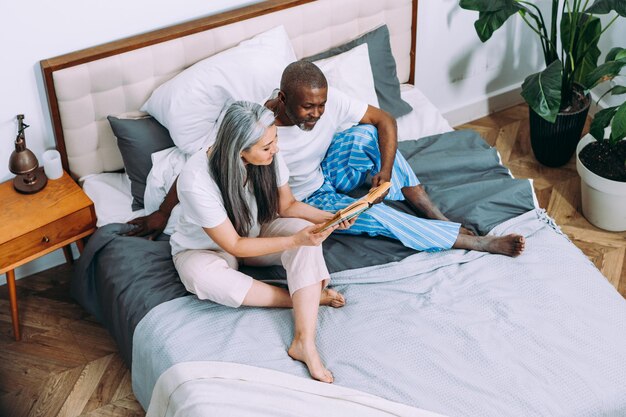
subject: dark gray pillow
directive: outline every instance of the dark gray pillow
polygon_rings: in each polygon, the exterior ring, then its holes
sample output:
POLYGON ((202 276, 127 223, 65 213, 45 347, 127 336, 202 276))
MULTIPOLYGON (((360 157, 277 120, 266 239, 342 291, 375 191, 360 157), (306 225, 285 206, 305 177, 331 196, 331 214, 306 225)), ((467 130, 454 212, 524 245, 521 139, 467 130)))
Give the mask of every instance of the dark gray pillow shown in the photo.
POLYGON ((363 43, 367 43, 371 68, 373 73, 375 88, 380 108, 388 112, 396 118, 407 115, 413 108, 401 98, 400 87, 399 81, 397 75, 395 61, 391 51, 389 29, 384 25, 376 29, 365 34, 358 38, 347 43, 333 48, 329 50, 303 59, 310 61, 314 61, 334 56, 347 51, 363 43))
POLYGON ((117 143, 122 156, 126 172, 131 182, 131 193, 133 197, 132 210, 144 209, 144 195, 147 177, 152 167, 151 154, 158 151, 174 146, 168 130, 152 117, 148 117, 136 119, 126 119, 108 116, 108 120, 117 139, 117 143))

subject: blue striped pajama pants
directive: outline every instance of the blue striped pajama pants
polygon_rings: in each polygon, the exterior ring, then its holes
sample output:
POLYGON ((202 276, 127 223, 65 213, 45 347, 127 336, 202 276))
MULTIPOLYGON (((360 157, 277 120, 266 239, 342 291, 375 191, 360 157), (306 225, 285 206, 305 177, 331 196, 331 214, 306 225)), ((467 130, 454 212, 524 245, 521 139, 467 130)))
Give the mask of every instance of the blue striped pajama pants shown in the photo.
MULTIPOLYGON (((361 185, 365 181, 367 174, 374 175, 379 172, 381 161, 378 139, 377 129, 371 125, 357 125, 335 135, 325 157, 321 165, 325 180, 322 186, 303 201, 320 209, 333 212, 346 207, 356 200, 346 194, 361 185)), ((380 235, 399 240, 406 246, 421 251, 436 251, 451 248, 458 236, 460 224, 454 222, 425 219, 398 211, 384 204, 377 204, 360 215, 350 229, 337 231, 338 233, 380 235)), ((391 180, 392 186, 385 200, 404 200, 401 188, 418 185, 419 181, 405 158, 397 151, 394 163, 391 180)))

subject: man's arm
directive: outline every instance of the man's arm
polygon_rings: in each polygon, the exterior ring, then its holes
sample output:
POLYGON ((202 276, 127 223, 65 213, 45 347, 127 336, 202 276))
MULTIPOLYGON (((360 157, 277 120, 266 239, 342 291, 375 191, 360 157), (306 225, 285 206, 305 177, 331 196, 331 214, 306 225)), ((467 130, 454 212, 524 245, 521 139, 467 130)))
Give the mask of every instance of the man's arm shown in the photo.
POLYGON ((388 113, 382 110, 372 106, 368 106, 367 111, 359 123, 372 124, 377 128, 379 145, 381 156, 381 171, 372 178, 372 186, 375 187, 391 179, 392 172, 395 156, 397 149, 397 127, 396 120, 388 113))
POLYGON ((146 216, 139 217, 126 222, 130 224, 137 226, 129 232, 126 236, 146 236, 150 240, 154 240, 162 233, 166 226, 172 211, 179 201, 177 193, 177 178, 173 183, 163 202, 159 207, 158 210, 146 216))

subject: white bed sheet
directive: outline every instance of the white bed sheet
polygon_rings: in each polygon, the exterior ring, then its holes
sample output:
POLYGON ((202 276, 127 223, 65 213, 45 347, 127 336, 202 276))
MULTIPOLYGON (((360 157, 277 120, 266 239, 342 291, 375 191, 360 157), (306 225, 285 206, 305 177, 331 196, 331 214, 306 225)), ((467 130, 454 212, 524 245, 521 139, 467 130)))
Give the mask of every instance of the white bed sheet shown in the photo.
POLYGON ((444 417, 443 415, 412 407, 359 391, 337 385, 325 384, 312 380, 273 370, 233 363, 206 361, 183 362, 173 366, 163 373, 155 386, 151 403, 147 412, 147 417, 171 417, 179 415, 192 416, 232 416, 263 417, 288 416, 313 417, 317 416, 336 417, 352 416, 367 417, 444 417))
POLYGON ((85 176, 79 179, 85 192, 94 203, 97 219, 96 226, 101 227, 108 224, 115 223, 124 223, 134 218, 144 215, 145 211, 143 209, 136 211, 132 211, 132 197, 130 185, 130 180, 125 173, 102 173, 85 176))
MULTIPOLYGON (((132 196, 130 186, 130 181, 127 175, 123 173, 100 173, 86 176, 80 179, 84 190, 94 203, 97 217, 97 228, 112 223, 124 223, 134 218, 150 213, 154 207, 146 204, 146 210, 132 211, 132 196)), ((416 139, 440 133, 452 131, 452 128, 439 111, 419 89, 409 84, 403 84, 401 90, 402 98, 412 106, 413 111, 397 120, 398 126, 398 141, 416 139)), ((145 197, 149 202, 153 197, 163 195, 162 190, 147 188, 145 197)), ((165 232, 171 234, 174 221, 168 223, 168 227, 165 232)), ((162 179, 157 186, 161 187, 163 182, 172 182, 167 179, 162 179)))

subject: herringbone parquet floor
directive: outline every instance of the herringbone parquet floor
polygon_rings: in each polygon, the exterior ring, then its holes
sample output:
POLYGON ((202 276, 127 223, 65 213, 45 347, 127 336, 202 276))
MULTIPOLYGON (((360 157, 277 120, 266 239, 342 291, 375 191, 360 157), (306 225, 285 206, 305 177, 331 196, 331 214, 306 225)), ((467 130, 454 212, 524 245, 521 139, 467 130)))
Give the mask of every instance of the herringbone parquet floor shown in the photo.
MULTIPOLYGON (((144 412, 134 398, 131 390, 130 373, 121 360, 113 342, 104 329, 73 302, 69 295, 69 281, 72 265, 63 265, 18 281, 18 289, 23 337, 22 342, 15 342, 12 336, 8 297, 6 286, 0 287, 0 350, 2 357, 0 364, 0 417, 68 417, 72 416, 113 417, 145 416, 144 412)), ((573 241, 597 266, 622 295, 626 297, 626 233, 608 233, 591 226, 580 214, 580 185, 573 161, 561 168, 546 168, 536 162, 530 149, 527 124, 528 112, 525 105, 519 105, 459 127, 476 129, 492 145, 498 148, 504 162, 516 177, 533 178, 539 201, 573 241)))
POLYGON ((488 143, 499 150, 503 162, 517 178, 531 178, 541 207, 545 208, 569 237, 592 261, 622 295, 626 298, 626 232, 618 233, 605 231, 590 224, 582 215, 580 191, 580 178, 576 170, 575 156, 565 166, 558 168, 549 168, 541 165, 535 160, 531 148, 528 127, 528 108, 524 103, 458 127, 474 129, 479 132, 488 143))

